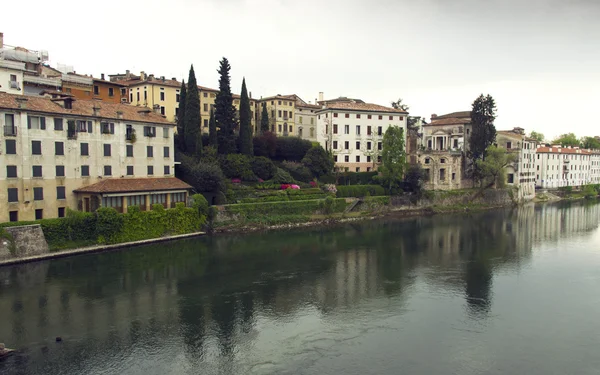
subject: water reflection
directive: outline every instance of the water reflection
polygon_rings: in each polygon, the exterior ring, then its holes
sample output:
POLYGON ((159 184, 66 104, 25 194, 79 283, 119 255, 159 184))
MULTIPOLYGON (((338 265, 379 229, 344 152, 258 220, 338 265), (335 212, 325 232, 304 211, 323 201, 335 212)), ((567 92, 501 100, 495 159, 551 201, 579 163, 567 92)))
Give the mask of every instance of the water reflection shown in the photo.
POLYGON ((259 359, 253 357, 261 338, 272 327, 303 317, 340 319, 364 311, 373 314, 380 301, 393 300, 397 315, 410 299, 430 293, 452 297, 461 296, 465 303, 465 317, 477 320, 486 319, 493 309, 494 273, 516 272, 528 264, 534 242, 554 241, 598 229, 600 204, 559 204, 536 207, 532 205, 513 209, 473 214, 381 220, 318 230, 314 229, 263 234, 220 236, 145 247, 122 252, 101 254, 0 269, 0 339, 23 351, 0 366, 3 373, 79 373, 91 374, 105 372, 151 373, 173 365, 181 372, 191 372, 201 366, 209 373, 243 373, 259 359), (63 337, 64 343, 58 346, 52 341, 57 334, 63 337))

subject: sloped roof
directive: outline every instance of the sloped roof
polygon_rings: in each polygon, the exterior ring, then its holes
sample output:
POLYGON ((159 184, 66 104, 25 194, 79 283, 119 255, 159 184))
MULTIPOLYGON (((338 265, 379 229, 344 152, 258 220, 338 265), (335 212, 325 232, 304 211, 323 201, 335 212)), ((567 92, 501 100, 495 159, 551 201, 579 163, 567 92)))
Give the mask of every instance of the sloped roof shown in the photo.
POLYGON ((470 119, 471 115, 471 111, 457 111, 459 112, 454 112, 442 115, 435 117, 435 119, 457 118, 466 118, 470 119))
POLYGON ((93 193, 97 194, 110 193, 152 192, 157 191, 182 190, 192 189, 192 186, 174 177, 166 177, 162 178, 115 178, 103 179, 102 181, 74 190, 75 192, 82 193, 93 193))
POLYGON ((592 154, 592 152, 588 150, 577 148, 554 147, 541 146, 543 147, 537 147, 537 153, 550 153, 573 154, 579 154, 588 155, 592 154))
POLYGON ((408 114, 408 112, 401 110, 370 103, 366 103, 362 102, 338 102, 328 103, 323 110, 329 110, 333 109, 358 111, 379 112, 395 113, 404 114, 408 114))
POLYGON ((115 120, 119 119, 117 112, 122 112, 122 120, 159 124, 164 124, 175 125, 163 116, 154 112, 150 109, 145 107, 140 107, 117 103, 111 103, 94 100, 83 100, 67 99, 72 101, 72 109, 65 109, 58 103, 63 99, 52 99, 40 96, 27 96, 4 93, 0 93, 0 108, 21 111, 37 112, 56 115, 69 116, 81 116, 110 119, 115 120), (94 108, 98 109, 98 115, 94 115, 94 108), (23 103, 24 107, 20 109, 19 102, 23 103))
POLYGON ((446 118, 438 120, 438 118, 434 118, 434 119, 431 123, 427 124, 423 124, 423 126, 433 126, 452 125, 464 125, 469 123, 471 119, 459 118, 446 118))

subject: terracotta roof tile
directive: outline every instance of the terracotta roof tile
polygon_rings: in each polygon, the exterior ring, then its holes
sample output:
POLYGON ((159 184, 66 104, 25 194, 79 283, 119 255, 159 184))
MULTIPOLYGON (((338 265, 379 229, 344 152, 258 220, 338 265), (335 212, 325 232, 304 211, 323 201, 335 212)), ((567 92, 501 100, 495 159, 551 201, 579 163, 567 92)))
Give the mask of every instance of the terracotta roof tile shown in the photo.
POLYGON ((94 100, 72 100, 72 109, 66 109, 59 105, 60 99, 52 99, 44 97, 26 96, 4 93, 0 93, 0 108, 6 109, 21 110, 51 114, 57 114, 65 116, 84 116, 89 117, 111 119, 115 120, 119 119, 117 112, 122 112, 122 120, 150 123, 175 125, 161 115, 154 112, 148 108, 116 103, 110 103, 94 100), (20 109, 18 100, 23 101, 24 108, 20 109), (94 108, 99 108, 99 114, 94 116, 94 108))
POLYGON ((396 109, 375 104, 361 102, 335 102, 333 103, 327 104, 327 106, 324 110, 336 109, 341 110, 369 111, 372 112, 379 112, 398 113, 407 114, 409 113, 400 109, 396 109))
POLYGON ((120 193, 143 192, 179 190, 193 189, 191 186, 175 177, 165 177, 163 178, 112 178, 106 179, 91 185, 74 190, 75 192, 84 193, 95 193, 99 194, 104 193, 120 193))
POLYGON ((423 126, 432 126, 453 125, 462 125, 470 123, 470 119, 462 118, 445 118, 438 120, 438 118, 434 118, 434 119, 431 123, 427 124, 423 124, 423 126))
POLYGON ((448 114, 442 115, 435 117, 435 119, 457 118, 469 118, 470 120, 471 115, 471 111, 459 111, 457 112, 453 112, 448 114))
POLYGON ((141 80, 135 80, 135 79, 127 81, 116 81, 119 83, 128 86, 135 86, 143 84, 152 84, 180 88, 182 83, 176 80, 169 79, 165 79, 164 81, 159 78, 154 77, 156 78, 141 80))
POLYGON ((542 146, 544 147, 538 147, 537 149, 537 153, 551 153, 572 154, 579 154, 588 155, 592 154, 592 152, 588 150, 576 148, 553 147, 542 146))

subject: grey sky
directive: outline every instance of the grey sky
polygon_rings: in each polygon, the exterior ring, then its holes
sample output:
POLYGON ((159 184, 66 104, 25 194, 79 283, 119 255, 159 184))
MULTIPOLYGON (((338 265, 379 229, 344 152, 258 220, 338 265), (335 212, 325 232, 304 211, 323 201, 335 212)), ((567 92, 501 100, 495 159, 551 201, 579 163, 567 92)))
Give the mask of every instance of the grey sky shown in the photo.
MULTIPOLYGON (((307 101, 315 99, 319 91, 324 91, 326 98, 349 96, 384 105, 401 96, 409 106, 411 115, 425 116, 469 109, 472 102, 480 93, 489 93, 496 99, 498 110, 497 129, 508 129, 515 126, 542 131, 548 138, 570 130, 581 135, 600 135, 594 123, 592 110, 600 99, 600 27, 597 20, 600 16, 600 1, 592 0, 433 0, 409 1, 375 0, 367 1, 345 0, 236 0, 104 1, 92 6, 80 1, 54 2, 31 0, 27 17, 3 17, 1 28, 5 35, 5 43, 49 51, 52 65, 63 63, 74 66, 78 73, 109 74, 131 70, 187 79, 189 64, 193 62, 199 84, 216 88, 218 60, 225 55, 232 65, 232 87, 238 93, 243 75, 254 97, 296 93, 307 101)), ((3 5, 3 14, 23 14, 23 3, 13 1, 3 5)))

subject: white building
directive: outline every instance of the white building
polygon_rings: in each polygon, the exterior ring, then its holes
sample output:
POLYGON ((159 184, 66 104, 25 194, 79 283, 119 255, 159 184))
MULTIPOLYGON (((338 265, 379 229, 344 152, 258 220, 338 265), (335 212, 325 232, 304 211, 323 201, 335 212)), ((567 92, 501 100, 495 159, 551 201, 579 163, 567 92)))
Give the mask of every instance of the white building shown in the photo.
POLYGON ((19 95, 23 95, 24 92, 23 87, 23 77, 25 68, 25 64, 20 62, 2 59, 0 59, 0 92, 2 92, 19 95))
POLYGON ((174 125, 158 114, 146 108, 88 100, 74 100, 71 96, 55 93, 53 98, 46 96, 34 97, 0 93, 0 158, 0 222, 32 220, 65 216, 66 208, 92 211, 101 206, 113 207, 119 211, 126 212, 128 205, 139 205, 141 209, 149 209, 153 203, 161 203, 167 207, 186 200, 189 185, 174 178, 174 125))
POLYGON ((600 151, 598 150, 593 150, 590 157, 591 163, 591 170, 590 175, 591 183, 594 184, 600 184, 600 151))
POLYGON ((562 147, 559 145, 543 146, 537 148, 536 163, 536 186, 540 188, 556 188, 570 186, 580 186, 592 183, 592 152, 588 150, 584 150, 577 147, 562 147))
POLYGON ((306 102, 296 95, 292 95, 295 99, 294 121, 298 131, 298 136, 303 139, 315 142, 317 141, 317 113, 322 107, 318 105, 309 103, 306 102))
POLYGON ((317 141, 327 150, 333 152, 337 168, 353 172, 364 172, 376 169, 381 157, 383 135, 390 126, 395 126, 403 128, 406 142, 408 112, 392 108, 363 102, 359 99, 340 98, 336 100, 321 101, 323 108, 317 112, 317 141))
POLYGON ((518 191, 518 198, 522 200, 530 200, 535 197, 536 175, 536 162, 537 144, 535 140, 530 138, 525 135, 524 129, 517 127, 510 131, 497 131, 496 143, 498 147, 503 147, 509 152, 516 154, 516 161, 506 167, 506 173, 507 185, 517 187, 518 191))

